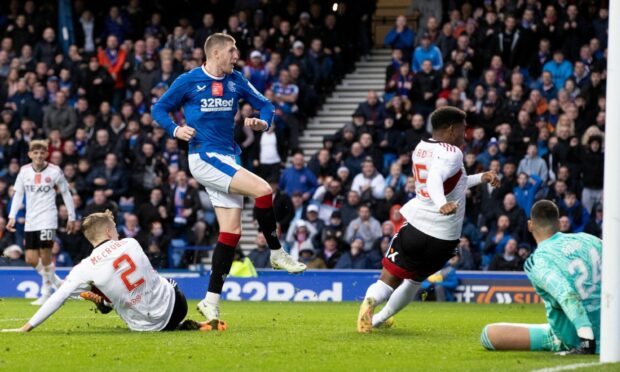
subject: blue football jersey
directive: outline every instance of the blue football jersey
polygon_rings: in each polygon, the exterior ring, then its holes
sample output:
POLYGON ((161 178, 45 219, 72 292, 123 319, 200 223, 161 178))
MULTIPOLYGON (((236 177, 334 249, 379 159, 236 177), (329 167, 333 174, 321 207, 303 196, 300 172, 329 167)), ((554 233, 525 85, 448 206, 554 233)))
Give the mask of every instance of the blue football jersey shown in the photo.
POLYGON ((241 151, 239 147, 234 140, 234 118, 238 108, 239 99, 245 100, 254 108, 260 111, 260 118, 271 125, 275 111, 272 103, 260 93, 236 70, 222 77, 216 77, 208 74, 205 68, 201 66, 179 76, 153 107, 152 112, 153 119, 173 137, 177 126, 170 117, 168 113, 175 112, 182 106, 186 124, 196 130, 196 135, 189 142, 189 153, 213 152, 228 155, 238 155, 241 151))

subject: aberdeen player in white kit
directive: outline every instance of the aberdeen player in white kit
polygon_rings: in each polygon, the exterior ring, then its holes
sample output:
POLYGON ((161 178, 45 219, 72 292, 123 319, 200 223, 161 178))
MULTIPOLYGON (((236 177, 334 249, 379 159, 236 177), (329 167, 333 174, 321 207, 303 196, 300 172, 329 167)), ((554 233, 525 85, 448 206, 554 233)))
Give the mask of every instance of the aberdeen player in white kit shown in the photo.
MULTIPOLYGON (((29 321, 21 328, 3 331, 27 332, 38 326, 62 306, 68 298, 81 292, 82 297, 95 302, 104 314, 113 308, 132 331, 156 331, 181 329, 192 329, 211 330, 211 324, 199 323, 189 320, 181 324, 187 313, 187 301, 175 282, 164 279, 153 268, 139 243, 134 239, 130 238, 119 240, 112 214, 109 210, 103 213, 94 213, 85 218, 83 225, 84 235, 94 247, 92 254, 73 268, 60 287, 29 321)), ((220 322, 219 327, 225 327, 225 323, 220 322)))
POLYGON ((392 240, 383 262, 383 268, 380 278, 368 288, 365 298, 360 308, 357 327, 359 332, 368 332, 384 323, 389 324, 388 319, 407 305, 414 297, 422 280, 442 268, 448 259, 455 255, 455 250, 458 244, 464 219, 466 189, 483 183, 490 183, 495 187, 499 186, 499 180, 493 172, 489 172, 468 176, 463 165, 463 155, 459 147, 463 144, 466 113, 453 107, 443 107, 433 112, 430 118, 433 130, 432 138, 419 143, 414 150, 412 156, 412 164, 416 185, 416 197, 404 205, 400 211, 406 221, 392 240), (373 317, 374 307, 386 301, 386 306, 373 317))
POLYGON ((26 262, 36 269, 42 277, 41 297, 31 304, 36 305, 41 305, 51 296, 52 286, 59 287, 62 282, 55 274, 55 267, 52 261, 51 250, 58 225, 58 219, 56 201, 57 187, 61 194, 69 215, 67 225, 67 232, 72 233, 75 225, 75 211, 72 196, 62 170, 57 166, 44 161, 48 155, 48 143, 43 140, 34 140, 30 142, 28 155, 33 162, 21 168, 14 185, 14 193, 9 214, 9 218, 6 228, 10 231, 15 232, 15 218, 23 203, 24 194, 26 198, 25 246, 26 262))

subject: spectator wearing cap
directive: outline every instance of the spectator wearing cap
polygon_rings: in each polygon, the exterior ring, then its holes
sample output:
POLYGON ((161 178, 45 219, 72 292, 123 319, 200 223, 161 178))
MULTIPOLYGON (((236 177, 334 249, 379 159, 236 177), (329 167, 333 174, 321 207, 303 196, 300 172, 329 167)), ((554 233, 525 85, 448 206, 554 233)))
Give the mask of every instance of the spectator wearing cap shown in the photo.
POLYGON ((17 245, 13 244, 3 250, 3 257, 0 257, 0 266, 28 266, 22 257, 23 252, 21 248, 17 245))
POLYGON ((325 223, 319 216, 319 206, 316 204, 311 204, 307 206, 304 220, 310 225, 312 225, 316 231, 315 237, 317 241, 313 241, 313 245, 319 245, 316 243, 320 243, 320 238, 325 227, 325 223))
POLYGON ((299 259, 299 252, 305 248, 315 250, 312 242, 314 237, 317 233, 316 229, 310 224, 305 221, 300 219, 291 225, 286 235, 286 242, 289 246, 289 251, 294 260, 299 259))
POLYGON ((350 189, 352 182, 351 171, 346 166, 342 166, 338 168, 337 173, 337 177, 340 181, 344 190, 350 190, 350 189))
POLYGON ((414 38, 415 40, 415 34, 412 30, 407 24, 407 18, 403 15, 399 15, 395 22, 395 26, 385 35, 384 42, 385 46, 391 47, 393 49, 398 49, 402 51, 404 55, 410 55, 413 48, 414 38))
POLYGON ((482 165, 484 169, 488 169, 492 160, 500 160, 499 151, 499 144, 496 138, 492 138, 487 145, 486 150, 477 156, 476 159, 482 165))
POLYGON ((365 242, 363 238, 357 235, 353 240, 350 245, 350 250, 342 254, 337 263, 334 269, 355 269, 362 270, 371 268, 371 263, 367 255, 364 251, 365 242))
POLYGON ((550 72, 555 87, 563 87, 565 82, 573 73, 573 68, 572 64, 568 61, 564 59, 564 53, 560 50, 556 50, 553 55, 553 60, 546 63, 543 67, 543 72, 550 72))
POLYGON ((361 197, 362 202, 369 202, 373 203, 377 200, 384 198, 385 179, 381 173, 377 171, 376 167, 374 165, 372 158, 366 157, 362 164, 362 171, 354 177, 351 189, 352 191, 356 191, 361 197))
POLYGON ((255 50, 250 53, 249 60, 243 69, 244 75, 250 82, 259 92, 264 93, 267 86, 267 82, 269 77, 269 73, 267 69, 263 63, 263 56, 260 51, 255 50))
POLYGON ((347 228, 345 236, 345 241, 351 244, 356 237, 361 237, 364 241, 364 251, 368 251, 371 250, 373 242, 381 236, 381 227, 379 222, 375 218, 371 216, 370 207, 367 205, 363 204, 358 207, 358 218, 351 221, 347 228))
POLYGON ((339 244, 343 243, 345 226, 343 223, 342 216, 341 212, 338 210, 334 210, 331 215, 328 222, 323 230, 322 235, 320 240, 325 241, 329 237, 335 237, 339 244))
POLYGON ((312 65, 307 56, 304 43, 298 40, 292 43, 292 49, 291 53, 283 53, 286 57, 283 62, 283 68, 287 69, 291 64, 295 64, 299 66, 301 71, 301 76, 303 80, 309 84, 314 81, 315 81, 317 72, 314 69, 314 65, 312 65))
POLYGON ((413 53, 412 59, 412 63, 411 68, 414 73, 418 73, 422 70, 422 66, 424 61, 430 61, 433 70, 436 71, 440 70, 443 66, 443 61, 442 54, 438 47, 431 43, 430 36, 428 33, 422 33, 421 45, 417 47, 413 53))
POLYGON ((319 256, 317 251, 312 247, 308 245, 304 245, 300 247, 300 248, 298 261, 304 263, 308 269, 326 269, 328 268, 324 260, 319 256))
POLYGON ((302 194, 304 201, 309 200, 318 187, 318 183, 315 176, 305 165, 304 156, 302 152, 297 152, 293 155, 292 166, 285 169, 280 179, 279 187, 291 196, 295 192, 299 192, 302 194))
POLYGON ((67 105, 67 98, 64 92, 58 92, 56 95, 56 100, 53 105, 48 106, 44 113, 43 126, 46 136, 49 136, 50 132, 55 129, 60 131, 61 137, 65 139, 72 137, 75 133, 77 126, 77 116, 75 110, 67 105))

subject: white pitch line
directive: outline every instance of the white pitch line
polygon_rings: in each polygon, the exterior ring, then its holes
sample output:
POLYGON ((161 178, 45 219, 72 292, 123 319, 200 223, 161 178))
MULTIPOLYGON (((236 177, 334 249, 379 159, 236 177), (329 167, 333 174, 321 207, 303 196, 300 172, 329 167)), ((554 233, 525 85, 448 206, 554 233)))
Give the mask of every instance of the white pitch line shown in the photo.
POLYGON ((559 366, 540 369, 534 370, 530 372, 552 372, 570 370, 576 370, 582 368, 597 366, 603 364, 599 362, 595 362, 593 363, 581 363, 569 365, 563 365, 559 366))
MULTIPOLYGON (((32 318, 8 318, 4 319, 0 319, 0 322, 4 322, 23 321, 27 321, 31 319, 32 318)), ((55 317, 53 318, 57 320, 60 319, 92 319, 92 317, 82 316, 78 316, 80 317, 55 317)))

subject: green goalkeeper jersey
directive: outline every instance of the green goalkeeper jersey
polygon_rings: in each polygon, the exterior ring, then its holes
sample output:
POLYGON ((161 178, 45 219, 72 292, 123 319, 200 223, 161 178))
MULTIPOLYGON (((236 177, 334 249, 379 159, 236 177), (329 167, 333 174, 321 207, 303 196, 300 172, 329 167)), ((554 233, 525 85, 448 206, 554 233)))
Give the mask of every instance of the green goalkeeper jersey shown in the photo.
POLYGON ((558 232, 548 239, 540 243, 537 249, 525 263, 525 270, 536 291, 544 301, 549 322, 555 334, 565 346, 574 347, 580 345, 576 330, 582 327, 592 327, 598 345, 600 333, 601 258, 602 254, 602 240, 586 233, 566 234, 558 232))

